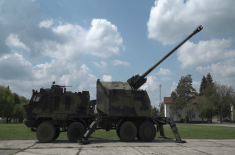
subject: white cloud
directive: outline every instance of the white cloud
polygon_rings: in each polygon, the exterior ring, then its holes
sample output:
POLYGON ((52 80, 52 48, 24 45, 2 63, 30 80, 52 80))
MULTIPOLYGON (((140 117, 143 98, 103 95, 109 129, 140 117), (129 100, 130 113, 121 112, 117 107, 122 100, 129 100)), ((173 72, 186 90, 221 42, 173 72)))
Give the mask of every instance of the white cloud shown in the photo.
POLYGON ((232 86, 234 86, 235 80, 235 59, 233 58, 231 58, 224 61, 225 62, 221 62, 214 64, 214 63, 211 65, 206 67, 202 67, 200 66, 196 68, 197 71, 204 75, 207 75, 209 73, 213 76, 213 80, 219 82, 221 84, 226 84, 232 86))
POLYGON ((59 43, 55 41, 42 41, 34 44, 40 51, 44 51, 45 55, 59 59, 79 59, 84 54, 89 54, 100 57, 106 58, 112 55, 116 55, 120 54, 120 49, 123 45, 121 44, 123 43, 122 38, 118 32, 117 27, 110 22, 105 19, 92 19, 91 26, 88 30, 80 26, 67 23, 66 24, 62 24, 52 29, 54 33, 60 35, 64 38, 66 43, 59 43))
POLYGON ((158 79, 154 76, 148 76, 147 78, 147 82, 139 88, 147 91, 150 93, 154 92, 158 89, 159 85, 158 79))
POLYGON ((19 47, 24 49, 29 50, 28 46, 27 48, 26 45, 19 40, 18 35, 14 34, 11 33, 7 38, 5 41, 6 45, 10 47, 19 47))
POLYGON ((228 58, 235 57, 235 49, 231 49, 234 43, 235 42, 231 39, 212 39, 208 41, 201 41, 197 44, 191 43, 193 42, 188 41, 180 48, 178 54, 177 52, 178 58, 178 60, 182 62, 181 67, 183 68, 192 67, 200 63, 210 63, 217 62, 221 60, 224 60, 228 58))
POLYGON ((103 75, 102 80, 105 81, 112 81, 112 76, 110 75, 103 75))
POLYGON ((43 27, 48 28, 52 27, 50 26, 53 25, 53 19, 49 19, 51 20, 45 20, 41 22, 40 21, 39 27, 42 28, 43 27))
POLYGON ((174 82, 173 81, 173 85, 171 87, 169 94, 173 93, 171 92, 174 91, 175 91, 176 87, 177 89, 178 83, 174 82))
POLYGON ((100 64, 96 62, 92 62, 96 65, 95 66, 103 70, 106 69, 107 65, 107 63, 103 61, 101 61, 100 64))
MULTIPOLYGON (((92 74, 90 69, 85 64, 81 64, 80 58, 85 54, 88 54, 105 58, 114 55, 118 55, 123 47, 123 41, 118 31, 117 27, 105 19, 92 19, 90 28, 84 28, 77 24, 63 23, 59 21, 59 25, 54 24, 53 19, 48 18, 44 15, 40 14, 38 10, 39 5, 37 1, 33 2, 29 0, 18 0, 14 1, 4 1, 1 5, 0 27, 4 27, 4 31, 1 32, 0 39, 0 71, 5 74, 0 74, 0 84, 9 85, 12 91, 16 92, 20 95, 25 94, 29 97, 33 89, 39 90, 40 87, 50 88, 52 81, 56 81, 57 84, 74 86, 72 88, 68 88, 69 91, 89 91, 91 95, 91 98, 95 98, 95 87, 97 78, 92 74), (22 53, 14 51, 8 47, 18 47, 26 49, 30 52, 29 60, 24 59, 22 53), (35 64, 34 58, 44 56, 48 58, 47 62, 42 62, 38 59, 40 63, 33 67, 30 59, 35 64)), ((105 68, 107 65, 103 60, 99 64, 101 68, 105 68)), ((106 79, 112 79, 112 77, 107 76, 106 79)))
POLYGON ((158 75, 175 75, 168 69, 160 68, 160 70, 155 74, 158 75))
POLYGON ((33 77, 32 72, 32 68, 31 63, 30 63, 23 58, 22 55, 20 55, 16 53, 15 53, 11 55, 9 54, 4 56, 0 58, 0 79, 16 79, 27 80, 31 80, 33 77))
POLYGON ((235 11, 234 7, 235 5, 235 0, 224 0, 222 4, 220 0, 189 0, 184 3, 184 0, 156 0, 155 5, 151 8, 149 20, 147 24, 148 28, 148 37, 157 40, 161 42, 165 45, 169 44, 173 44, 177 42, 182 40, 184 35, 188 35, 193 32, 193 31, 200 24, 205 28, 202 30, 211 34, 230 34, 235 32, 235 15, 234 17, 235 11))
POLYGON ((130 66, 130 63, 124 61, 118 60, 116 60, 116 59, 112 61, 112 64, 116 66, 121 65, 126 66, 130 66))
POLYGON ((200 87, 201 81, 193 81, 192 83, 193 89, 194 87, 199 94, 199 89, 200 87))

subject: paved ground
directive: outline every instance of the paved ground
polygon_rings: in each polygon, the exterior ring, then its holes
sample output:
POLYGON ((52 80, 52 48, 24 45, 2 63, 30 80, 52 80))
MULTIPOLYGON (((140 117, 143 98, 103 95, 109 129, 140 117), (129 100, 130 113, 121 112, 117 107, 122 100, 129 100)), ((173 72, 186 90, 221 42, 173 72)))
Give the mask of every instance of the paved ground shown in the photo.
POLYGON ((201 155, 206 154, 230 155, 235 154, 235 140, 208 140, 188 139, 186 143, 180 144, 171 139, 159 139, 161 140, 156 140, 150 143, 145 143, 138 141, 127 143, 123 142, 119 140, 91 140, 91 144, 87 145, 82 145, 75 143, 71 143, 67 140, 57 140, 50 143, 40 143, 36 140, 8 140, 0 141, 0 155, 7 155, 11 154, 22 155, 39 155, 37 154, 46 155, 77 155, 75 154, 84 155, 114 155, 118 154, 123 155, 135 155, 170 154, 188 154, 192 155, 201 154, 201 155))

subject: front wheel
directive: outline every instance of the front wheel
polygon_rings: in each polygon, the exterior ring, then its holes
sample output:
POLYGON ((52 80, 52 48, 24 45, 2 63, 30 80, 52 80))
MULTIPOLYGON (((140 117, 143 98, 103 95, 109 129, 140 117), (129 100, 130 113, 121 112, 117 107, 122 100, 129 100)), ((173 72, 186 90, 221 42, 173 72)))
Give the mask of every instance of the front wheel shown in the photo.
POLYGON ((55 131, 56 131, 55 135, 56 136, 52 139, 55 140, 59 137, 60 133, 60 128, 56 128, 55 131))
POLYGON ((75 123, 70 124, 68 128, 67 134, 68 138, 71 142, 76 142, 80 140, 81 140, 81 139, 85 133, 85 129, 83 125, 82 124, 78 122, 73 122, 75 123))
POLYGON ((36 132, 37 139, 42 143, 47 143, 51 141, 52 141, 55 136, 55 128, 53 124, 49 122, 44 122, 40 124, 37 129, 36 132))

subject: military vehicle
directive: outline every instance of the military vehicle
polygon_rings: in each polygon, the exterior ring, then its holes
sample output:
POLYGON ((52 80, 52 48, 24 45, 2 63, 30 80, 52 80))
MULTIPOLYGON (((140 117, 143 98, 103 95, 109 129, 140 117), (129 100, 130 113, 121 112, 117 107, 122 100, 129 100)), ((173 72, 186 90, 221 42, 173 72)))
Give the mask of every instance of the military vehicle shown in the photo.
POLYGON ((126 142, 134 141, 136 137, 141 140, 146 142, 150 142, 154 140, 156 136, 156 132, 160 132, 161 137, 165 137, 163 127, 164 124, 169 124, 176 138, 176 142, 181 143, 186 142, 181 140, 178 130, 172 118, 159 116, 154 118, 151 117, 151 102, 146 91, 138 89, 147 81, 146 76, 155 68, 189 39, 204 28, 200 25, 195 29, 191 35, 190 35, 171 51, 142 75, 136 75, 127 80, 127 82, 102 82, 98 79, 96 84, 97 88, 96 100, 90 100, 89 92, 87 91, 73 93, 66 90, 65 86, 55 85, 54 81, 50 89, 45 89, 41 88, 39 92, 33 90, 32 97, 29 104, 25 105, 26 115, 25 125, 31 129, 31 131, 36 132, 37 137, 40 142, 49 142, 58 138, 60 132, 67 132, 68 139, 72 142, 76 142, 79 141, 84 144, 89 143, 88 139, 95 130, 104 129, 107 131, 114 129, 120 139, 126 142), (97 114, 94 113, 95 105, 97 106, 97 114))

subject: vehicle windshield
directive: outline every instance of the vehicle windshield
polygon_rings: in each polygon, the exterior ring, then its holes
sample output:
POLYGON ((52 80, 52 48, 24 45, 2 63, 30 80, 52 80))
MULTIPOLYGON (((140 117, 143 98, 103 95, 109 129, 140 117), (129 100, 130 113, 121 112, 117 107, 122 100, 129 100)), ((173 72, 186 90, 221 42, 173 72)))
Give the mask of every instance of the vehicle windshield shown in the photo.
POLYGON ((42 96, 41 94, 36 94, 38 95, 34 95, 33 98, 33 102, 39 102, 42 96))

